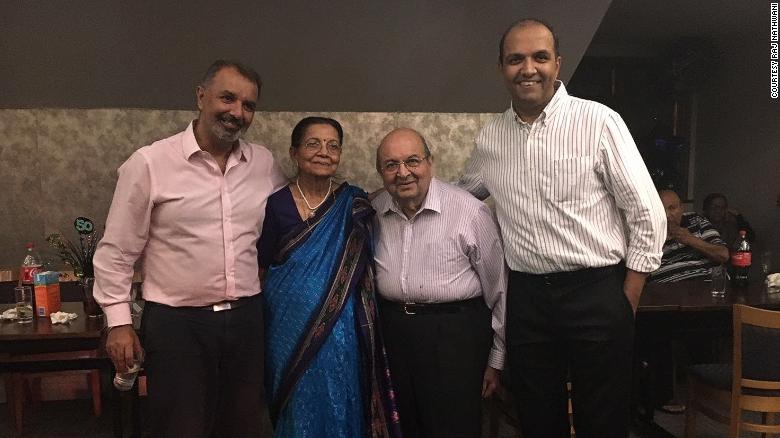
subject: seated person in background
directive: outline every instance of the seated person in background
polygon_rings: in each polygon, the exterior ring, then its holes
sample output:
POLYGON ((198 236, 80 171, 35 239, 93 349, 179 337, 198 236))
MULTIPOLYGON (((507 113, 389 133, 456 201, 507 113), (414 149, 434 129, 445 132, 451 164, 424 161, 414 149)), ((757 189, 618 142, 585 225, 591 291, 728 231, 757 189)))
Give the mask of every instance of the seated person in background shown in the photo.
POLYGON ((755 234, 750 225, 738 211, 729 208, 727 198, 722 193, 711 193, 705 197, 703 204, 703 211, 704 215, 719 233, 723 241, 729 246, 735 243, 739 235, 739 230, 746 230, 747 234, 747 238, 751 243, 755 241, 755 234))
MULTIPOLYGON (((659 194, 667 216, 667 238, 663 246, 663 253, 660 267, 649 275, 648 282, 672 282, 709 276, 712 267, 726 262, 729 258, 729 251, 718 232, 706 218, 694 212, 683 213, 680 198, 673 190, 660 190, 659 194)), ((672 334, 661 329, 653 334, 652 339, 637 340, 638 349, 637 357, 648 364, 647 378, 650 383, 646 396, 653 407, 657 407, 668 413, 683 413, 686 407, 676 400, 674 389, 674 373, 675 363, 701 363, 711 356, 711 346, 697 338, 688 338, 676 339, 672 334)))
POLYGON ((659 194, 667 215, 667 239, 664 244, 661 266, 649 275, 648 282, 673 282, 693 278, 709 276, 712 267, 726 262, 729 258, 729 252, 718 232, 706 218, 694 212, 683 213, 680 199, 674 191, 668 190, 661 190, 659 194))

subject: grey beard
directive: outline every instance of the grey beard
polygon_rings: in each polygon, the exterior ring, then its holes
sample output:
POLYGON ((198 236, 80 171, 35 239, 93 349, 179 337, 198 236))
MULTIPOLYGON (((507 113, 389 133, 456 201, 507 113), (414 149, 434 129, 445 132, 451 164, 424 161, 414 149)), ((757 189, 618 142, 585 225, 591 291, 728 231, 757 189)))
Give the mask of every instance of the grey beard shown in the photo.
POLYGON ((234 142, 241 138, 245 133, 248 127, 245 125, 240 128, 238 132, 233 133, 226 130, 219 124, 213 124, 212 127, 212 132, 219 140, 227 142, 234 142))

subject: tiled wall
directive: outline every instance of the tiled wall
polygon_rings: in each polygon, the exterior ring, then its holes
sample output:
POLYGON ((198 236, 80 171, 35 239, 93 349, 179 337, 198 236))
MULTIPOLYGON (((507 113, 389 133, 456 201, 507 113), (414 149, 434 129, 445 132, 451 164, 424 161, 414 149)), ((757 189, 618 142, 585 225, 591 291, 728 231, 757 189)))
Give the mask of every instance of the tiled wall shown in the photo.
MULTIPOLYGON (((88 216, 98 224, 104 224, 116 180, 116 169, 135 149, 184 129, 197 113, 188 111, 128 109, 33 109, 29 110, 0 110, 0 204, 0 268, 18 266, 23 256, 25 242, 34 242, 41 247, 47 234, 60 230, 70 233, 74 217, 88 216)), ((376 145, 387 132, 396 127, 412 127, 424 134, 434 154, 436 174, 447 181, 457 178, 470 154, 476 132, 493 114, 443 113, 317 113, 342 122, 345 131, 344 150, 339 171, 343 178, 370 191, 382 185, 374 167, 376 145)), ((310 113, 292 112, 258 112, 246 136, 248 140, 267 145, 290 175, 293 171, 288 155, 289 139, 293 124, 310 113)))

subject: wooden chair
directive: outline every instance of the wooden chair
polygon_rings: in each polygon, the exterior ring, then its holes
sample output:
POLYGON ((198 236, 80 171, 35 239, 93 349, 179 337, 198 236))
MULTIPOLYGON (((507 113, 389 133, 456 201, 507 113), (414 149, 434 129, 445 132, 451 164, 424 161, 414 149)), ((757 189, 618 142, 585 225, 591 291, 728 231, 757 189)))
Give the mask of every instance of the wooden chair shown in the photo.
POLYGON ((764 310, 737 304, 733 308, 733 364, 711 364, 695 365, 689 368, 689 403, 685 421, 685 438, 694 438, 696 417, 698 412, 718 422, 729 425, 729 438, 739 437, 741 430, 770 434, 780 434, 780 425, 774 423, 774 414, 780 411, 780 312, 764 310), (756 423, 743 418, 743 410, 761 413, 762 423, 756 423), (727 413, 723 413, 713 406, 713 402, 721 405, 727 413))

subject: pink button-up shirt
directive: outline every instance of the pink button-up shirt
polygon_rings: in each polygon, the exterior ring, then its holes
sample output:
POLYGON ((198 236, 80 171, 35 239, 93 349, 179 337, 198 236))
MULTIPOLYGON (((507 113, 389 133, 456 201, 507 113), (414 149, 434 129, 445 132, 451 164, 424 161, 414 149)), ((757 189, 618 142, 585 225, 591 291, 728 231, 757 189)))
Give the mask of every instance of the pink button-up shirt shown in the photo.
POLYGON ((142 257, 143 291, 146 300, 173 306, 203 306, 260 293, 256 244, 261 231, 268 196, 286 184, 286 179, 267 148, 242 141, 228 157, 224 176, 214 158, 198 146, 191 123, 185 131, 139 149, 118 169, 119 177, 107 221, 105 233, 94 256, 95 278, 94 296, 104 309, 109 326, 130 324, 130 291, 135 261, 142 257))

